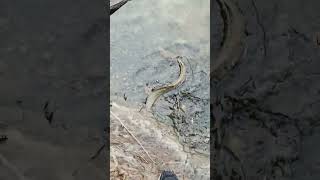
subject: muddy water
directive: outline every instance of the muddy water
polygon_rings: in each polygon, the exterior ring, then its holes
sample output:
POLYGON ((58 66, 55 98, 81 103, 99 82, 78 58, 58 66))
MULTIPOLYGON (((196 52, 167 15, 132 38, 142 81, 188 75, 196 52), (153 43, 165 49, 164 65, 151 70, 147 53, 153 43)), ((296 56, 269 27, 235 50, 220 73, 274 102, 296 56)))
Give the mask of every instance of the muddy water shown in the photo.
POLYGON ((209 80, 208 75, 210 62, 209 61, 210 25, 209 27, 210 4, 210 0, 202 0, 198 1, 190 0, 177 0, 173 1, 165 0, 160 1, 154 0, 137 0, 129 2, 117 12, 111 16, 110 29, 111 69, 111 101, 126 101, 127 106, 138 107, 143 105, 147 96, 148 89, 171 82, 177 78, 179 73, 178 64, 167 60, 160 56, 159 51, 162 48, 176 55, 183 56, 187 69, 187 78, 184 84, 176 90, 169 93, 159 99, 154 108, 155 114, 158 120, 170 124, 175 127, 181 136, 181 142, 184 142, 193 148, 203 151, 208 152, 209 130, 209 80), (178 103, 180 108, 174 108, 178 103))
POLYGON ((55 1, 0 1, 0 117, 0 135, 7 135, 7 140, 0 143, 0 179, 16 180, 19 175, 26 179, 40 180, 47 179, 69 180, 74 179, 89 179, 104 180, 106 175, 105 162, 106 155, 104 151, 91 162, 87 161, 102 145, 105 140, 104 134, 106 93, 107 89, 106 80, 107 63, 106 58, 106 41, 103 33, 106 14, 103 10, 103 3, 84 0, 75 2, 66 0, 62 3, 55 1))
MULTIPOLYGON (((245 18, 247 29, 247 35, 244 41, 245 51, 238 65, 231 71, 227 77, 213 86, 212 101, 221 101, 213 106, 213 115, 221 125, 219 131, 223 133, 223 148, 220 147, 218 136, 212 138, 216 145, 209 154, 213 157, 212 166, 215 173, 210 175, 215 179, 272 179, 276 180, 285 179, 306 179, 311 180, 320 179, 319 168, 320 157, 314 152, 319 152, 320 147, 316 142, 319 137, 320 130, 319 126, 320 108, 319 99, 320 79, 319 75, 320 55, 319 46, 315 41, 320 28, 318 8, 320 7, 319 1, 285 1, 241 0, 237 3, 245 18)), ((213 55, 217 54, 221 37, 221 18, 217 6, 212 17, 213 27, 212 31, 213 47, 213 55)), ((214 121, 211 126, 215 127, 216 123, 214 121)))

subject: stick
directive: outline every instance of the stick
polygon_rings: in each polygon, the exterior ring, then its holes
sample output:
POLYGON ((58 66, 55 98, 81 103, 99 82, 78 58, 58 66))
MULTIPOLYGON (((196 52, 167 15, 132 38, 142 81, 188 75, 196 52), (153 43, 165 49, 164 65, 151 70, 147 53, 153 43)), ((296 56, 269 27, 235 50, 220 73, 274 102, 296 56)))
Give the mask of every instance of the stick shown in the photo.
POLYGON ((151 158, 151 157, 147 151, 141 143, 133 134, 124 124, 118 116, 116 115, 111 111, 110 110, 111 115, 113 115, 121 124, 126 130, 135 140, 141 147, 143 150, 147 155, 151 161, 155 164, 157 163, 151 158))
POLYGON ((24 173, 22 173, 12 164, 1 154, 0 155, 0 159, 1 163, 7 167, 12 171, 13 171, 18 178, 20 180, 27 180, 23 174, 24 173))

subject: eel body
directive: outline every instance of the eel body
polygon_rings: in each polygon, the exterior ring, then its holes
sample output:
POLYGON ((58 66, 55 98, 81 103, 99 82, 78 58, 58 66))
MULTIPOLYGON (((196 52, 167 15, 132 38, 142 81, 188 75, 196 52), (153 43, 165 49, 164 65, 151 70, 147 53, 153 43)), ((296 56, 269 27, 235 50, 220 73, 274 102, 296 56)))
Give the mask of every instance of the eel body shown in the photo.
POLYGON ((186 69, 185 65, 182 60, 182 58, 181 56, 177 56, 176 58, 177 62, 179 65, 179 75, 178 79, 171 83, 167 85, 157 88, 152 89, 152 90, 148 97, 147 96, 146 107, 147 111, 151 111, 152 109, 152 107, 159 97, 164 94, 175 89, 185 81, 186 73, 186 69))

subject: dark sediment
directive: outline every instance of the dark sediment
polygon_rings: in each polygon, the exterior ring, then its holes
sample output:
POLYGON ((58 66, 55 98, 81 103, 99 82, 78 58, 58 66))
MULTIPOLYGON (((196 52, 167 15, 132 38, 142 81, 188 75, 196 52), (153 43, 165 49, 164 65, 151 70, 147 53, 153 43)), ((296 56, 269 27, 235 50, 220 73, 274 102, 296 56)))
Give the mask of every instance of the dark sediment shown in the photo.
MULTIPOLYGON (((319 155, 315 152, 319 151, 320 146, 316 143, 320 133, 319 124, 320 73, 319 68, 320 63, 319 59, 320 51, 315 39, 320 27, 318 9, 320 5, 318 1, 262 1, 242 0, 238 2, 247 22, 246 26, 245 51, 238 65, 230 72, 228 77, 219 82, 212 83, 212 101, 213 125, 219 122, 221 126, 213 131, 216 135, 212 137, 213 143, 212 166, 214 174, 210 174, 218 179, 269 179, 319 179, 319 155)), ((219 52, 219 39, 221 39, 221 22, 219 12, 216 8, 213 19, 215 26, 212 39, 217 39, 217 42, 213 42, 213 56, 219 52)))
POLYGON ((54 1, 4 1, 0 2, 0 102, 0 135, 7 135, 6 141, 1 137, 0 153, 5 159, 0 160, 0 179, 17 179, 17 172, 27 179, 59 179, 63 180, 78 179, 105 179, 106 174, 104 152, 95 158, 90 159, 102 145, 105 139, 103 129, 105 125, 105 115, 107 82, 106 71, 107 67, 106 60, 107 51, 105 47, 104 26, 106 16, 103 10, 104 4, 90 1, 65 1, 61 4, 54 1))

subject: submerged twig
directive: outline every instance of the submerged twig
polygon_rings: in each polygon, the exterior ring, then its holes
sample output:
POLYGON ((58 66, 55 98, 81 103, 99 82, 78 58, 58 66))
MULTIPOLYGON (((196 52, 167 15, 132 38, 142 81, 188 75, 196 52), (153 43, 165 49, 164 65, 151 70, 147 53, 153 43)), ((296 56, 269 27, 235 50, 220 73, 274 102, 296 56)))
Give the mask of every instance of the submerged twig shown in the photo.
POLYGON ((90 157, 91 161, 92 160, 99 156, 102 151, 106 146, 106 144, 103 144, 96 152, 93 156, 90 157))
POLYGON ((267 55, 267 40, 266 31, 264 26, 261 20, 260 15, 258 9, 254 0, 250 1, 252 2, 252 5, 254 9, 256 15, 257 23, 261 29, 263 33, 263 50, 264 50, 263 52, 265 58, 267 55))
POLYGON ((25 177, 22 172, 21 172, 12 164, 1 154, 0 155, 0 160, 3 165, 4 165, 12 171, 13 171, 18 178, 20 180, 27 180, 27 178, 25 178, 25 177))

